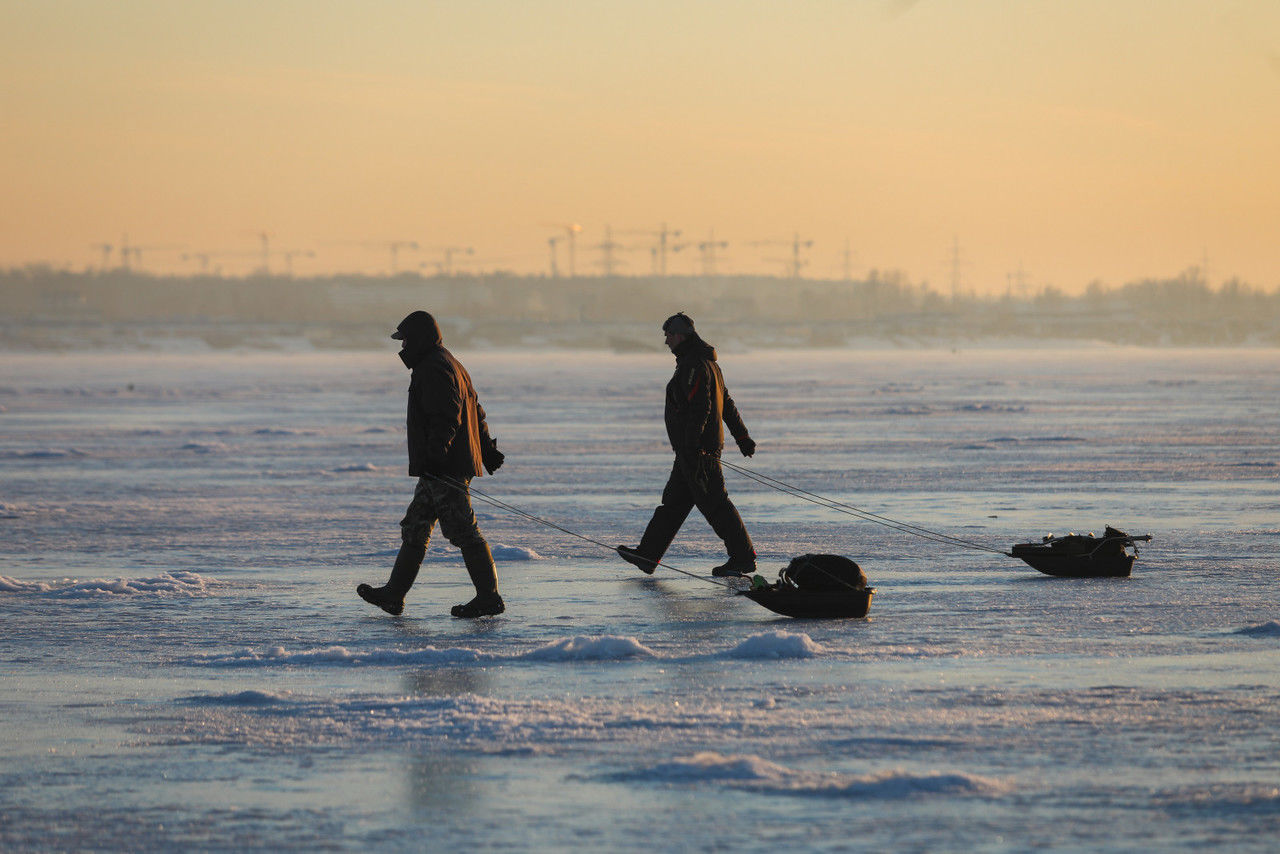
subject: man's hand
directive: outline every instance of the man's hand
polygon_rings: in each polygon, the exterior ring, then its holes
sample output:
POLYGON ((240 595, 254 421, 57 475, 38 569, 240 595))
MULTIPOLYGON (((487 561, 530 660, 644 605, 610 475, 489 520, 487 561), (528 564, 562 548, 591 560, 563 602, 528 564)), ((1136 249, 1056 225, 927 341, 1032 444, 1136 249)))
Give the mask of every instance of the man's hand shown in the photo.
POLYGON ((756 448, 756 444, 752 438, 748 435, 744 436, 736 440, 739 448, 743 456, 750 458, 755 452, 756 448))
POLYGON ((505 460, 505 455, 498 450, 496 446, 496 442, 491 441, 487 446, 482 449, 482 462, 487 472, 491 475, 499 469, 503 464, 505 460))

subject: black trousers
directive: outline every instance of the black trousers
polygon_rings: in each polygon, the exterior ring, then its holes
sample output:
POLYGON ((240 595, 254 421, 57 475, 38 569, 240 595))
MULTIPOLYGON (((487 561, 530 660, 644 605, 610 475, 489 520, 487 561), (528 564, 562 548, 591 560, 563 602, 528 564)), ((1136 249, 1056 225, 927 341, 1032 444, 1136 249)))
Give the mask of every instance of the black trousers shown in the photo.
POLYGON ((695 457, 677 456, 667 483, 662 494, 661 504, 656 508, 638 547, 639 554, 656 561, 662 558, 692 509, 696 506, 725 545, 730 564, 754 564, 755 556, 753 545, 737 510, 728 495, 719 458, 711 455, 700 455, 695 457))

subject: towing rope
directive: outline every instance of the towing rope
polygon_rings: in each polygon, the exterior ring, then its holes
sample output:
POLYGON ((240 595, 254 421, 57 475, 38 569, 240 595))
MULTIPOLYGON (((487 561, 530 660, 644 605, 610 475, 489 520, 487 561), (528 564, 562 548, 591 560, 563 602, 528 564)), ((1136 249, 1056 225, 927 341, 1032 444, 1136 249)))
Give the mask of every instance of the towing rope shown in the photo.
MULTIPOLYGON (((555 522, 536 515, 514 505, 480 491, 461 480, 445 475, 428 475, 435 479, 472 496, 492 506, 499 508, 533 522, 553 529, 568 535, 604 548, 617 554, 615 548, 601 541, 577 532, 555 522)), ((680 574, 738 592, 736 587, 729 582, 724 582, 676 567, 662 561, 655 561, 655 566, 661 566, 680 574)))
POLYGON ((721 464, 760 484, 808 502, 915 536, 941 543, 1013 557, 1012 553, 968 540, 885 517, 817 494, 722 459, 721 464))

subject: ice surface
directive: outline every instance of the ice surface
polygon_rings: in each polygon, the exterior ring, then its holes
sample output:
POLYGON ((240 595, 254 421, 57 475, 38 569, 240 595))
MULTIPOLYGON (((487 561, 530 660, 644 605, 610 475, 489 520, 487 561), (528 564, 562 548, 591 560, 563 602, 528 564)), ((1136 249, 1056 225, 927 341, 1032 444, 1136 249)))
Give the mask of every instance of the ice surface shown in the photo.
POLYGON ((660 413, 669 355, 462 352, 508 462, 496 476, 476 479, 473 506, 495 556, 507 613, 475 622, 448 616, 473 593, 459 553, 438 530, 401 618, 367 607, 353 589, 387 579, 414 481, 404 473, 404 370, 391 352, 0 355, 0 710, 0 848, 7 850, 912 850, 1271 850, 1280 831, 1277 572, 1280 356, 1275 350, 768 351, 723 356, 726 379, 760 449, 747 468, 858 507, 995 548, 958 549, 801 502, 729 471, 728 484, 770 578, 796 554, 830 551, 857 559, 878 591, 867 620, 786 620, 704 578, 724 550, 695 511, 664 560, 693 574, 641 574, 603 545, 636 542, 672 464, 660 413), (1098 531, 1106 524, 1152 536, 1129 579, 1068 580, 1045 577, 999 552, 1049 531, 1098 531), (475 497, 489 494, 579 535, 537 524, 475 497))
POLYGON ((153 577, 78 580, 74 579, 61 579, 54 581, 25 581, 0 575, 0 592, 31 594, 43 594, 65 599, 111 597, 142 597, 173 595, 191 596, 205 594, 211 582, 197 573, 184 571, 173 571, 153 577))
POLYGON ((713 752, 704 752, 688 757, 677 758, 627 776, 638 781, 681 783, 712 783, 761 794, 850 798, 902 799, 934 795, 999 795, 1010 791, 1009 784, 972 775, 940 772, 912 773, 900 770, 888 770, 866 775, 850 775, 797 770, 754 756, 726 756, 713 752))
POLYGON ((755 635, 744 641, 729 653, 732 658, 757 659, 808 658, 820 653, 824 650, 807 635, 802 633, 794 633, 779 630, 755 635))
POLYGON ((1238 634, 1254 637, 1280 637, 1280 621, 1272 620, 1265 623, 1246 627, 1237 630, 1238 634))
POLYGON ((524 654, 524 658, 531 661, 613 661, 641 657, 656 657, 654 652, 632 637, 585 637, 580 636, 556 641, 524 654))

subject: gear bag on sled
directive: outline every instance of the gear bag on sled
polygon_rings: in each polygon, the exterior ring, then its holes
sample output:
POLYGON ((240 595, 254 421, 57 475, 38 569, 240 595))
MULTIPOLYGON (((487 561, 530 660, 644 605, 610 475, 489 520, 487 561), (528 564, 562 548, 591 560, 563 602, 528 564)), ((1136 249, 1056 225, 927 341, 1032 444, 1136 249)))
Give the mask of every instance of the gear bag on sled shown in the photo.
POLYGON ((795 558, 779 572, 780 582, 802 590, 861 590, 866 588, 868 582, 865 574, 856 562, 844 556, 831 554, 806 554, 795 558))
POLYGON ((827 554, 806 554, 794 559, 779 572, 779 581, 769 585, 759 574, 753 578, 751 589, 738 592, 773 612, 795 618, 864 618, 867 614, 875 588, 867 587, 867 578, 856 562, 842 556, 827 554))

